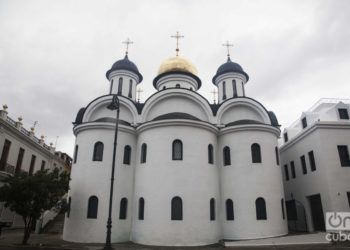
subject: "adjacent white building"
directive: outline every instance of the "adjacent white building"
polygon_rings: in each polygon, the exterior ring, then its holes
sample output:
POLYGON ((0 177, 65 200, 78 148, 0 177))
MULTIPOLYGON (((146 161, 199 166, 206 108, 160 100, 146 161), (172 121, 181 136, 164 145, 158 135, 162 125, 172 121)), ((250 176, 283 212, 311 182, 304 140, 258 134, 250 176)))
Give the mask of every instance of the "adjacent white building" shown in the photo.
POLYGON ((202 84, 195 67, 185 58, 178 56, 164 60, 152 84, 157 91, 143 103, 136 102, 136 87, 143 79, 137 67, 126 55, 124 59, 117 61, 106 74, 109 84, 109 92, 96 98, 78 112, 73 129, 76 139, 69 195, 70 208, 65 219, 63 239, 76 242, 105 242, 116 112, 107 109, 115 93, 120 97, 120 116, 117 151, 115 188, 113 200, 112 229, 112 242, 132 241, 140 244, 153 245, 184 246, 212 244, 224 239, 234 240, 273 237, 287 234, 287 222, 285 213, 282 174, 279 162, 277 141, 280 134, 279 124, 274 114, 253 98, 247 97, 244 90, 249 78, 240 65, 229 59, 218 68, 212 83, 218 88, 219 104, 212 104, 197 92, 202 84))
POLYGON ((287 202, 289 225, 291 229, 312 231, 319 230, 325 230, 325 213, 333 211, 344 212, 350 212, 350 160, 349 156, 350 140, 350 122, 349 118, 350 106, 350 100, 330 99, 322 99, 307 111, 302 113, 301 117, 289 127, 284 130, 283 135, 284 142, 280 149, 281 161, 281 165, 284 175, 284 179, 285 195, 287 202))
MULTIPOLYGON (((65 153, 55 151, 55 149, 52 145, 48 146, 44 141, 44 136, 41 136, 39 140, 35 135, 34 127, 27 131, 22 125, 22 117, 15 121, 8 114, 7 107, 5 104, 2 110, 0 110, 0 150, 1 154, 0 159, 0 186, 3 185, 2 180, 8 176, 24 171, 29 173, 31 175, 37 171, 43 169, 53 169, 57 167, 59 169, 69 171, 71 164, 71 158, 65 153)), ((23 227, 23 221, 21 217, 4 207, 4 204, 0 202, 0 222, 12 222, 12 227, 23 227)))

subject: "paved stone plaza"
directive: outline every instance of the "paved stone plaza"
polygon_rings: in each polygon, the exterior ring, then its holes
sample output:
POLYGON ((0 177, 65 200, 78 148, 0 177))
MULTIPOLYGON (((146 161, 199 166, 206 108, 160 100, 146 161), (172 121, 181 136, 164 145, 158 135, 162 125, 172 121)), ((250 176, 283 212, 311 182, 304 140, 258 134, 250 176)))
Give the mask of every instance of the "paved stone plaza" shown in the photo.
MULTIPOLYGON (((339 244, 333 244, 329 243, 324 240, 325 233, 319 233, 315 234, 293 235, 268 239, 245 241, 237 241, 227 242, 224 244, 227 248, 234 249, 251 250, 270 249, 293 250, 297 249, 304 250, 344 249, 350 249, 350 242, 339 244), (304 242, 308 244, 303 244, 304 242)), ((104 245, 98 244, 85 244, 65 242, 60 234, 33 234, 30 238, 28 246, 21 246, 20 244, 22 237, 22 230, 4 230, 0 240, 0 250, 4 250, 27 249, 25 250, 39 249, 56 250, 54 249, 73 250, 79 249, 90 250, 95 250, 102 249, 104 245)), ((195 250, 199 249, 214 250, 226 248, 220 244, 202 247, 164 247, 144 246, 131 243, 124 243, 122 244, 113 244, 114 249, 122 250, 127 249, 152 250, 150 249, 171 249, 175 250, 184 249, 195 250)))

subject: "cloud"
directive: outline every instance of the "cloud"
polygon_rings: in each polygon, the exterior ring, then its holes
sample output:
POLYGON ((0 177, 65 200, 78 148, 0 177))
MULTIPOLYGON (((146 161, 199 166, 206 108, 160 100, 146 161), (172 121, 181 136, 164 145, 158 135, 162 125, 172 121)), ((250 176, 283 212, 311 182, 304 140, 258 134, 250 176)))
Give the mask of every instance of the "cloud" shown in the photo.
POLYGON ((342 97, 350 91, 349 76, 350 31, 347 26, 350 21, 350 2, 346 0, 296 1, 257 0, 249 1, 179 0, 111 1, 64 0, 50 1, 36 0, 30 1, 0 0, 0 103, 8 103, 10 116, 15 118, 22 114, 26 128, 38 120, 37 134, 48 135, 47 142, 55 142, 58 135, 58 149, 72 154, 74 141, 71 123, 80 107, 85 106, 96 97, 107 93, 109 88, 105 73, 115 61, 123 57, 124 51, 123 40, 129 37, 135 42, 130 50, 130 59, 136 63, 145 80, 138 86, 143 89, 142 101, 155 92, 152 82, 162 61, 175 54, 175 41, 169 37, 178 30, 186 37, 180 41, 180 52, 197 66, 203 84, 199 92, 211 101, 213 87, 211 80, 217 69, 226 59, 226 51, 220 44, 229 39, 236 45, 231 52, 231 58, 240 64, 251 77, 246 87, 248 95, 262 102, 267 108, 275 111, 281 124, 288 125, 321 97, 342 97))

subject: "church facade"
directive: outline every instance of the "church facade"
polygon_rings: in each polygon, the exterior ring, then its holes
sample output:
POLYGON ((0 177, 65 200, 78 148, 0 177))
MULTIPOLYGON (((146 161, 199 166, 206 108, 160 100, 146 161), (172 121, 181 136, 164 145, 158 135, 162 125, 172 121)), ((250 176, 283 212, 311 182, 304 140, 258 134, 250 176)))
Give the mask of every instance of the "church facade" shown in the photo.
POLYGON ((285 212, 283 183, 278 152, 279 124, 274 114, 253 98, 246 96, 245 89, 249 76, 240 65, 228 59, 218 69, 212 81, 218 89, 218 104, 211 104, 196 91, 202 86, 196 69, 189 61, 179 55, 163 61, 153 82, 156 92, 143 103, 136 102, 136 88, 143 78, 137 67, 125 54, 125 58, 116 62, 106 74, 109 84, 109 94, 96 98, 78 112, 73 129, 76 139, 69 195, 69 210, 65 219, 63 239, 76 242, 105 242, 110 183, 116 111, 107 110, 114 94, 118 95, 120 103, 120 116, 117 148, 112 220, 112 243, 131 241, 144 245, 189 246, 213 244, 223 239, 234 240, 273 237, 287 234, 287 221, 285 212))

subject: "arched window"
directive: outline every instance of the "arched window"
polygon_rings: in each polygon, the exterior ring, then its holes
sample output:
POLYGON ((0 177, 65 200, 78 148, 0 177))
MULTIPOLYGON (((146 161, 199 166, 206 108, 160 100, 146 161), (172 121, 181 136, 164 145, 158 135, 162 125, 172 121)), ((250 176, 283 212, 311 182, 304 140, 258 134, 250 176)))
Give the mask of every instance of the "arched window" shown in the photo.
POLYGON ((123 79, 121 76, 119 79, 118 89, 118 93, 116 94, 121 95, 122 93, 123 83, 123 79))
POLYGON ((236 80, 232 80, 233 95, 233 97, 237 97, 237 89, 236 80))
POLYGON ((110 94, 112 94, 113 87, 113 83, 114 79, 111 80, 110 89, 110 94))
POLYGON ((145 203, 143 198, 142 197, 139 199, 139 203, 138 218, 140 220, 144 220, 144 205, 145 203))
POLYGON ((229 220, 234 220, 234 212, 233 201, 231 199, 227 199, 226 202, 226 219, 229 220))
POLYGON ((277 145, 275 148, 276 162, 276 164, 279 165, 279 153, 277 145))
POLYGON ((161 89, 165 90, 166 88, 166 86, 162 86, 164 87, 161 89))
POLYGON ((255 202, 256 208, 256 214, 257 220, 265 220, 267 219, 266 206, 265 200, 261 197, 260 197, 258 198, 257 198, 255 202))
POLYGON ((251 146, 252 162, 255 163, 261 163, 261 152, 260 145, 256 143, 252 144, 251 146))
POLYGON ((224 166, 231 165, 230 149, 228 146, 225 146, 223 150, 223 154, 224 166))
POLYGON ((103 160, 103 156, 104 144, 101 142, 96 142, 94 146, 93 157, 93 161, 101 161, 103 160))
POLYGON ((74 158, 73 163, 76 163, 77 162, 78 152, 78 145, 75 146, 74 154, 74 158))
POLYGON ((181 198, 176 196, 171 201, 171 220, 182 220, 183 218, 183 213, 182 200, 181 198))
POLYGON ((226 83, 224 80, 222 86, 223 84, 223 100, 227 99, 226 98, 226 83))
POLYGON ((130 78, 129 85, 129 90, 128 97, 131 98, 132 96, 132 92, 133 82, 130 78))
POLYGON ((213 148, 212 144, 209 144, 208 147, 208 162, 209 164, 213 164, 214 159, 213 158, 213 148))
POLYGON ((243 96, 245 96, 245 92, 244 83, 242 81, 242 86, 243 96))
POLYGON ((128 202, 127 197, 126 199, 125 197, 121 199, 120 204, 119 219, 121 220, 125 220, 127 217, 127 208, 128 202))
POLYGON ((180 88, 180 84, 176 84, 176 88, 180 88))
POLYGON ((95 196, 91 196, 88 201, 88 207, 87 218, 95 219, 97 218, 98 206, 98 198, 95 196))
POLYGON ((181 140, 176 139, 178 140, 174 140, 172 146, 172 159, 175 160, 182 160, 183 158, 183 145, 181 141, 181 140))
POLYGON ((128 145, 127 144, 124 148, 124 151, 123 164, 130 165, 131 157, 131 147, 128 145))
POLYGON ((210 220, 213 221, 214 221, 216 216, 215 207, 215 200, 216 199, 212 198, 210 200, 210 220))
POLYGON ((284 204, 284 200, 282 197, 281 202, 282 215, 283 221, 285 219, 285 215, 284 204))
POLYGON ((147 144, 145 143, 143 143, 141 147, 141 163, 145 163, 146 162, 147 152, 147 144))

